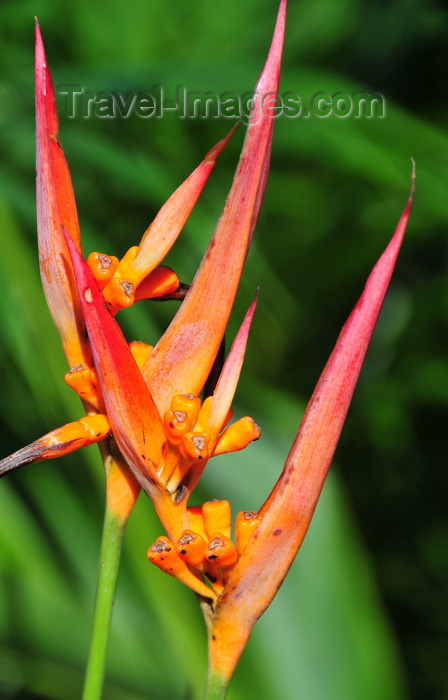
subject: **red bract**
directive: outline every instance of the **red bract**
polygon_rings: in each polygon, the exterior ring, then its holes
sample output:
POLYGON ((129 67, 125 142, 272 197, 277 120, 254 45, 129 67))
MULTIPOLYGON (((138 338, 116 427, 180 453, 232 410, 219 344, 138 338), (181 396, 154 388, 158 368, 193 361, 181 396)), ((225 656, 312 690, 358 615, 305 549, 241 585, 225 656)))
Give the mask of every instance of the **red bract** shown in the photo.
POLYGON ((380 311, 407 225, 412 202, 412 192, 392 239, 368 279, 363 293, 342 330, 332 353, 311 398, 282 473, 271 494, 258 512, 259 523, 234 569, 214 610, 209 639, 210 666, 212 674, 229 678, 246 643, 253 625, 273 599, 305 537, 336 447, 378 315, 380 311))

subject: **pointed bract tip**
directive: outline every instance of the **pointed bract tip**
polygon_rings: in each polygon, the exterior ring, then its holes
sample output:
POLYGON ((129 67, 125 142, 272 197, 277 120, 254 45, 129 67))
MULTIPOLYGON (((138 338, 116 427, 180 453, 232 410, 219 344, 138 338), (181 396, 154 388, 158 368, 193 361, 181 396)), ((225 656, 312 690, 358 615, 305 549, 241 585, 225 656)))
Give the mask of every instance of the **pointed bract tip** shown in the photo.
POLYGON ((206 155, 204 159, 205 162, 214 162, 227 145, 240 123, 241 122, 237 122, 232 128, 227 135, 216 144, 206 155))
POLYGON ((413 202, 415 192, 416 182, 416 165, 414 160, 411 156, 411 164, 412 168, 411 175, 411 186, 410 193, 401 217, 395 233, 397 238, 403 238, 409 218, 413 202))
POLYGON ((416 165, 415 161, 413 157, 411 157, 412 172, 411 177, 412 181, 411 184, 411 188, 410 199, 412 200, 414 196, 415 191, 416 179, 416 165))
POLYGON ((35 32, 34 30, 35 38, 35 45, 36 51, 39 50, 42 54, 45 59, 45 53, 44 49, 42 36, 38 19, 36 17, 34 18, 35 22, 35 32))

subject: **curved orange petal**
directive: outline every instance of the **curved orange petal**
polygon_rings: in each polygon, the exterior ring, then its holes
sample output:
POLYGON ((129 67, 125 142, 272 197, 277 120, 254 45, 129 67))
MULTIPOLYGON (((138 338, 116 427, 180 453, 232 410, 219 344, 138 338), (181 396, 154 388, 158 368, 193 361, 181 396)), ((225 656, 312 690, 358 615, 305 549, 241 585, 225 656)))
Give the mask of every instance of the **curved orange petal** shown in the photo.
POLYGON ((167 411, 172 395, 185 393, 199 394, 209 374, 221 343, 234 300, 243 267, 260 209, 268 172, 274 120, 267 106, 262 104, 264 95, 278 92, 279 77, 285 24, 286 0, 281 0, 279 12, 270 51, 256 88, 252 118, 248 127, 243 148, 230 193, 212 239, 189 291, 173 321, 159 342, 142 370, 161 413, 167 411))

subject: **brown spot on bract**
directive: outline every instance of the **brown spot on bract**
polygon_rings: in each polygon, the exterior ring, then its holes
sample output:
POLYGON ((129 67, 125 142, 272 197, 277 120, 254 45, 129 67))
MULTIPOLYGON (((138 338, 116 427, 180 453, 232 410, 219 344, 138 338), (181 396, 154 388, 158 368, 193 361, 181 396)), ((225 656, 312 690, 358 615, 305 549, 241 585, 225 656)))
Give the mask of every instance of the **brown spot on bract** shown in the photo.
POLYGON ((93 301, 92 293, 90 288, 86 288, 84 292, 84 296, 85 300, 89 303, 92 303, 93 301))
POLYGON ((282 529, 278 528, 280 529, 276 529, 272 534, 275 536, 277 536, 281 534, 282 533, 282 529))

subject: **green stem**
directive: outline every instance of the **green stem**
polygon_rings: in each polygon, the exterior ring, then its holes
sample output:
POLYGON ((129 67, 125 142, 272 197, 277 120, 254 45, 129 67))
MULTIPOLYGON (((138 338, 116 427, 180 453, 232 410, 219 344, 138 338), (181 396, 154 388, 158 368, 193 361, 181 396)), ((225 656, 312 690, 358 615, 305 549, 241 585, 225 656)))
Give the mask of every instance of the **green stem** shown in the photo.
POLYGON ((204 700, 224 700, 226 696, 229 682, 230 679, 225 678, 221 675, 213 672, 209 670, 206 689, 205 688, 204 700))
POLYGON ((107 646, 111 622, 112 612, 118 574, 123 535, 127 520, 117 517, 106 502, 105 514, 102 537, 99 569, 95 602, 94 615, 89 654, 82 700, 100 700, 103 686, 107 646))

